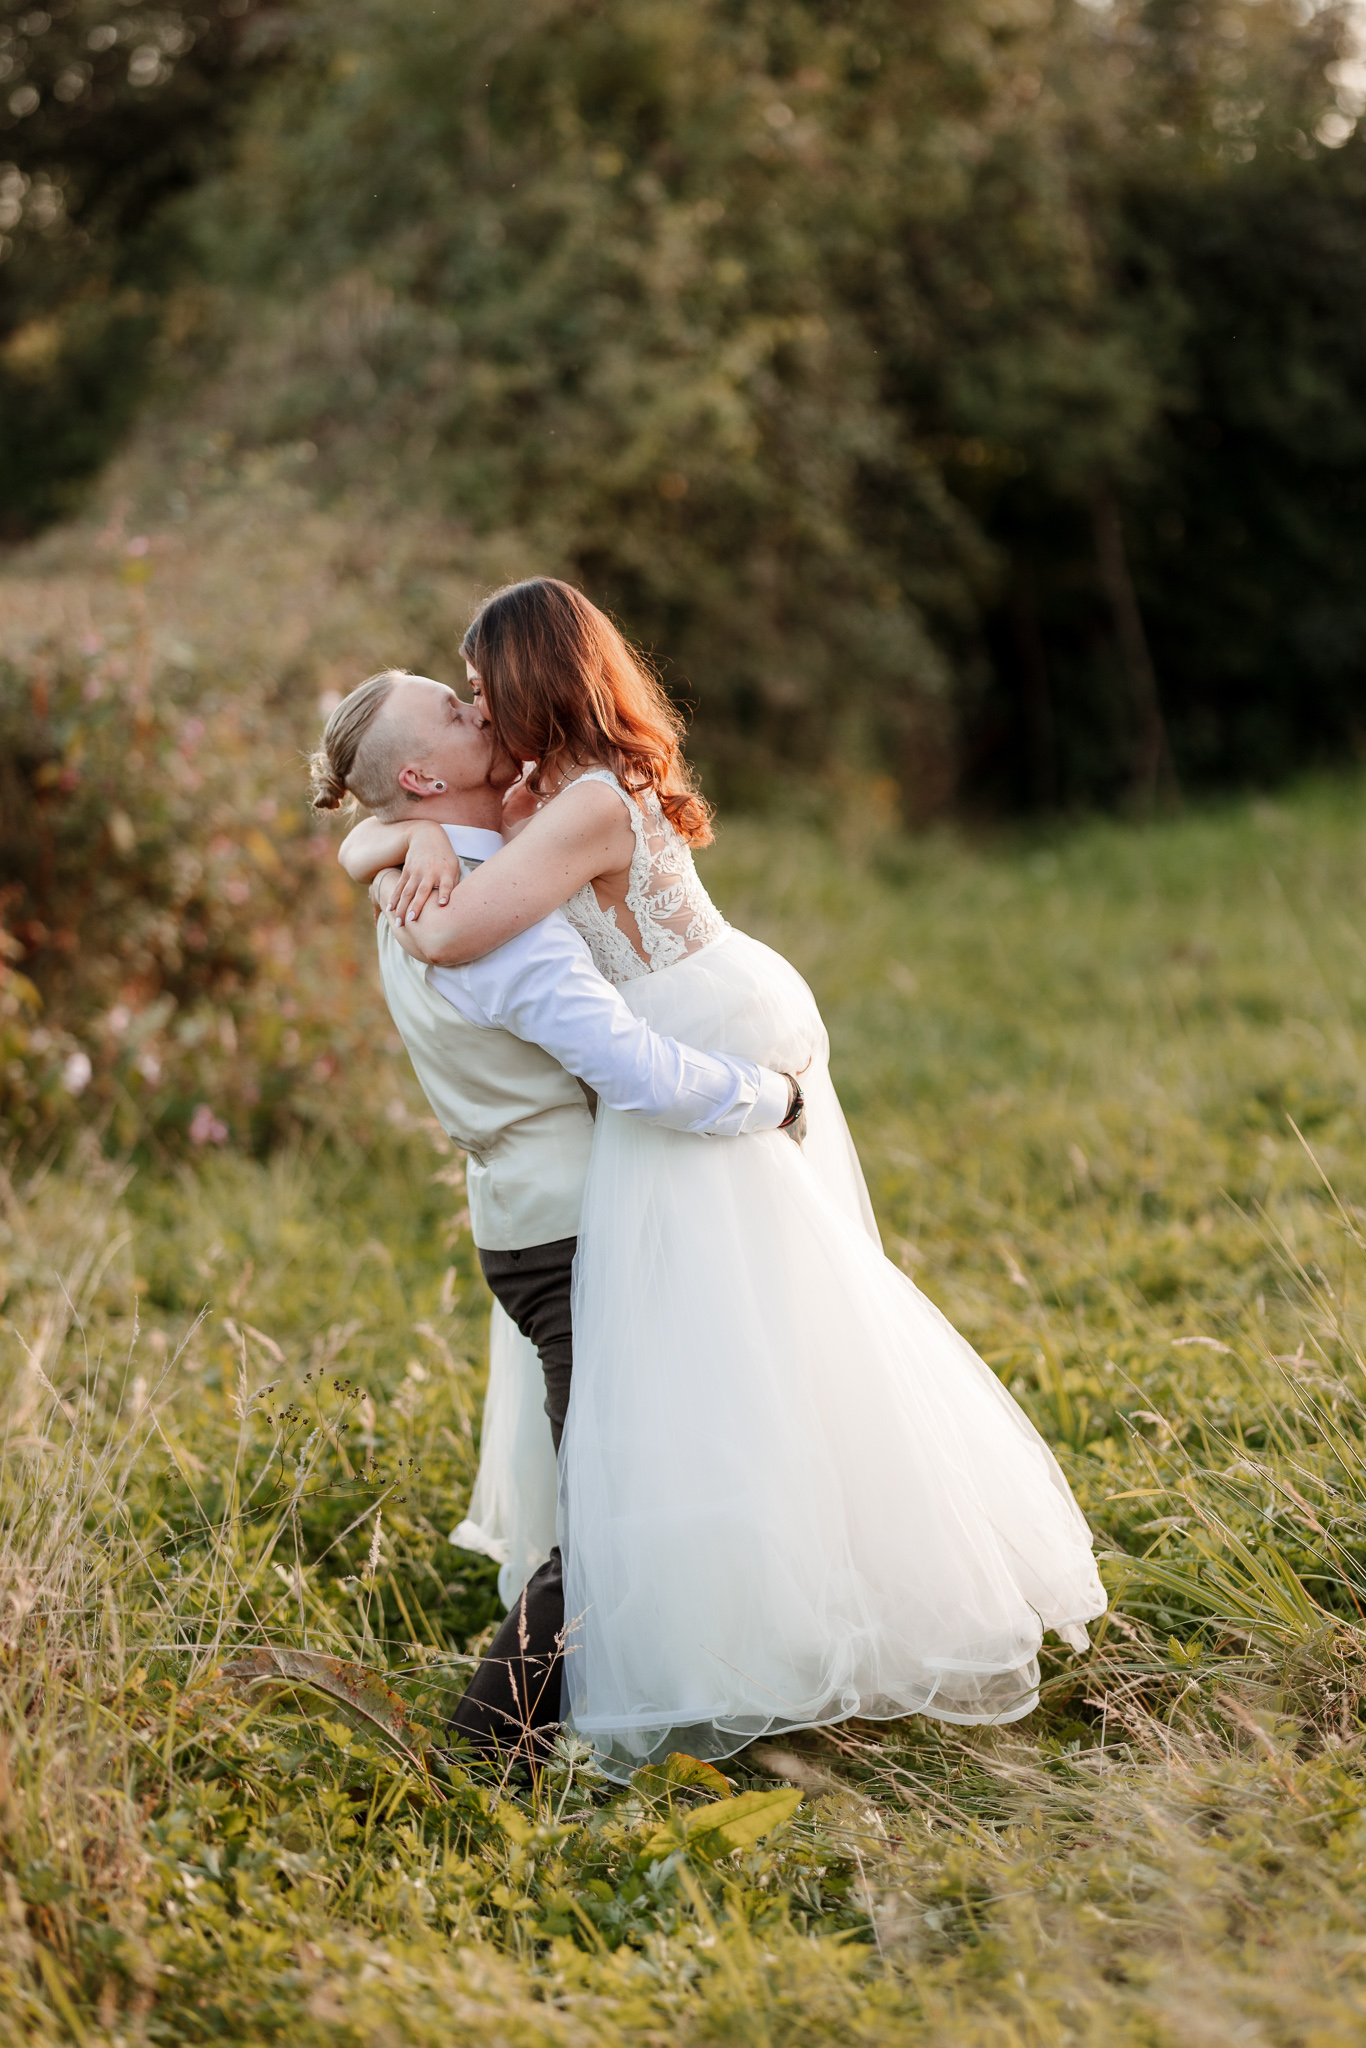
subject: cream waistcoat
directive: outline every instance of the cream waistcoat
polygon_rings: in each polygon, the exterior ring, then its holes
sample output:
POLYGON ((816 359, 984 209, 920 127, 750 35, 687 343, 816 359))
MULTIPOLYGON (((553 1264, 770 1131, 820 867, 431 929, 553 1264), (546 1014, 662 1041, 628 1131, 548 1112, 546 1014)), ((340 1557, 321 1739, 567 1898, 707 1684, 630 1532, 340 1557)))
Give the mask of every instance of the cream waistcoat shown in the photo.
POLYGON ((583 1089, 548 1052, 503 1030, 471 1023, 428 983, 426 965, 402 951, 385 917, 377 925, 380 969, 386 1000, 424 1092, 442 1128, 467 1154, 466 1175, 472 1232, 476 1245, 483 1250, 516 1250, 577 1235, 593 1128, 583 1089))

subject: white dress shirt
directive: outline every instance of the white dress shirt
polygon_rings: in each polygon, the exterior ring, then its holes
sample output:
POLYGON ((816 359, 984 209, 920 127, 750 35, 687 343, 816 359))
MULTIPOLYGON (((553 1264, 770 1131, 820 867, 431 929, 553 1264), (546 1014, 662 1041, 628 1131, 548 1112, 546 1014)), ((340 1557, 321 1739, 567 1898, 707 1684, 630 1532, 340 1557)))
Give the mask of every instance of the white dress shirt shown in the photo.
MULTIPOLYGON (((775 1129, 787 1115, 790 1091, 784 1077, 744 1059, 702 1053, 657 1033, 631 1011, 618 990, 596 970, 587 946, 559 909, 478 960, 457 967, 428 966, 426 979, 469 1023, 502 1029, 542 1048, 610 1107, 673 1129, 726 1136, 775 1129)), ((462 863, 480 863, 502 848, 502 836, 487 830, 448 825, 444 829, 462 863)))

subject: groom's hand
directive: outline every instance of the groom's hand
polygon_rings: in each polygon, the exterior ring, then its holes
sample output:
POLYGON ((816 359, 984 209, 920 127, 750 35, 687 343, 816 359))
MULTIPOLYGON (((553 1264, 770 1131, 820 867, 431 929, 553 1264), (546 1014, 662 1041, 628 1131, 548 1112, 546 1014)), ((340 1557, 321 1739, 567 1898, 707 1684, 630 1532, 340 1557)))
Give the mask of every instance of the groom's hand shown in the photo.
POLYGON ((779 1128, 800 1147, 806 1138, 808 1128, 805 1101, 798 1077, 786 1073, 783 1078, 787 1080, 789 1088, 788 1114, 779 1128))

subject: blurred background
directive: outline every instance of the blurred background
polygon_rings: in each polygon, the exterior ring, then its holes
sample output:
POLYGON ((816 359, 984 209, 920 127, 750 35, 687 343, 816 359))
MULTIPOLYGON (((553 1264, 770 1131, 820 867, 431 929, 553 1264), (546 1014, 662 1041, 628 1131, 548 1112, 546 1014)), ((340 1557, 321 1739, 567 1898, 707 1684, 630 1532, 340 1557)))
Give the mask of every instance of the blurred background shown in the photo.
POLYGON ((377 1033, 367 928, 305 808, 302 758, 335 696, 388 661, 456 679, 458 635, 483 589, 535 569, 572 577, 652 651, 692 722, 691 752, 720 806, 827 832, 844 859, 889 861, 905 835, 951 819, 974 831, 1107 812, 1140 818, 1357 759, 1366 737, 1366 79, 1355 9, 1300 0, 1092 0, 198 0, 190 6, 123 0, 4 1, 0 16, 0 1021, 5 1112, 22 1139, 94 1110, 117 1140, 254 1147, 327 1116, 338 1072, 377 1033))

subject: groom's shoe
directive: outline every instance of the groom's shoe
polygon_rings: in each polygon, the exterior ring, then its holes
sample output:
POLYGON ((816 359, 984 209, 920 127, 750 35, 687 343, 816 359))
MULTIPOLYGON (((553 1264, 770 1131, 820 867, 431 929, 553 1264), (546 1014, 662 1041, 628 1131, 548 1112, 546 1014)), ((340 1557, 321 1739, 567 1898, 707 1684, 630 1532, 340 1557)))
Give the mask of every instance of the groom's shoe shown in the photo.
POLYGON ((449 1722, 450 1731, 489 1761, 537 1763, 550 1747, 560 1723, 564 1607, 561 1554, 557 1548, 531 1579, 496 1634, 449 1722))

